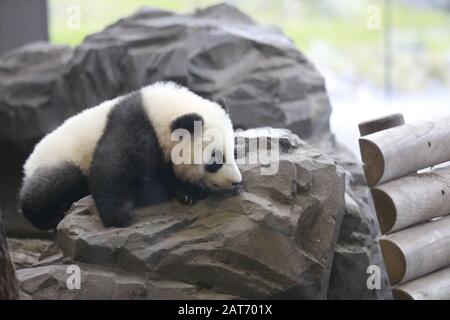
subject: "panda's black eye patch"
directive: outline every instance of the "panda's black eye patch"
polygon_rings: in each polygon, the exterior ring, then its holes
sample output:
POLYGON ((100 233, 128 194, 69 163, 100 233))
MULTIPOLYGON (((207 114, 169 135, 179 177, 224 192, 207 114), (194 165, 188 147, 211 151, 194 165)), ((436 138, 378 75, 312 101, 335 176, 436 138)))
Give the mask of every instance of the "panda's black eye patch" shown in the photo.
POLYGON ((218 151, 213 150, 211 156, 210 162, 205 165, 205 170, 210 173, 213 173, 218 171, 223 165, 224 161, 224 157, 222 153, 218 151))
POLYGON ((171 124, 171 130, 172 132, 178 129, 185 129, 189 131, 190 133, 194 133, 195 125, 195 121, 199 122, 203 125, 203 119, 199 114, 195 113, 190 113, 181 116, 175 119, 171 124))

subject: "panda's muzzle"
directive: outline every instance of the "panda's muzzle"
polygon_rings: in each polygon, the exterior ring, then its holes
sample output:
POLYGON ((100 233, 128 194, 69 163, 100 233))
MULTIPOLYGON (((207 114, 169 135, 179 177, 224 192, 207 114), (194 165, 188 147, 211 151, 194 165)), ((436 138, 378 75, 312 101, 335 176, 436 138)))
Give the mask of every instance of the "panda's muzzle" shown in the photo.
POLYGON ((237 191, 241 189, 242 189, 243 185, 242 181, 240 182, 234 182, 230 184, 228 188, 224 188, 224 187, 217 184, 213 184, 214 189, 209 188, 209 191, 213 193, 227 193, 237 191))

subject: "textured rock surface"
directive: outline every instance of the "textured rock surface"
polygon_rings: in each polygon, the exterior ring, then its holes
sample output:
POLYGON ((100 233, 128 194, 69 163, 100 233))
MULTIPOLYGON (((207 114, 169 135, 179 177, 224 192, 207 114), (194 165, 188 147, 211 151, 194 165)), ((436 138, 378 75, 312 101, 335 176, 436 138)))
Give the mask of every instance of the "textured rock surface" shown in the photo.
POLYGON ((346 208, 339 235, 334 258, 328 294, 328 299, 392 299, 391 289, 378 242, 380 231, 376 218, 373 202, 363 174, 361 166, 349 152, 340 146, 333 146, 322 144, 322 150, 332 150, 334 160, 346 170, 346 208), (367 286, 367 280, 370 275, 367 271, 369 266, 378 266, 380 271, 380 288, 372 289, 367 286))
POLYGON ((52 130, 64 119, 74 112, 70 106, 62 103, 62 93, 60 89, 63 74, 72 56, 72 51, 69 47, 51 45, 44 42, 39 42, 28 45, 4 55, 0 60, 0 141, 5 144, 9 144, 21 149, 29 147, 45 134, 52 130))
POLYGON ((257 24, 238 10, 227 5, 218 5, 186 15, 178 15, 165 11, 147 8, 121 20, 99 33, 90 36, 80 45, 74 49, 42 43, 27 46, 3 56, 0 61, 0 201, 3 208, 8 234, 18 236, 32 236, 41 235, 16 213, 16 194, 20 184, 22 164, 36 142, 70 116, 86 108, 158 80, 174 80, 209 98, 225 98, 236 126, 244 128, 267 126, 288 128, 309 141, 319 141, 329 135, 329 118, 331 109, 322 77, 305 57, 279 29, 257 24))
MULTIPOLYGON (((299 138, 283 133, 283 152, 279 159, 274 159, 266 165, 245 165, 241 167, 245 184, 239 192, 211 197, 191 206, 181 205, 175 200, 137 210, 137 222, 129 228, 103 228, 90 196, 76 203, 58 227, 57 242, 65 257, 64 265, 53 264, 19 270, 18 274, 22 290, 33 298, 109 298, 113 297, 132 298, 201 298, 207 296, 213 298, 231 297, 250 298, 326 298, 334 249, 345 206, 344 197, 344 175, 333 161, 305 144, 299 138), (64 282, 68 275, 64 271, 68 263, 79 264, 84 273, 86 289, 77 293, 67 290, 64 282), (278 172, 272 176, 261 175, 261 168, 268 165, 278 167, 278 172), (100 286, 97 291, 91 285, 100 286)), ((264 131, 260 130, 240 133, 247 142, 264 131)), ((281 131, 269 131, 272 144, 281 131)))
POLYGON ((20 269, 32 266, 38 263, 39 259, 44 257, 46 252, 50 246, 51 248, 53 243, 49 240, 31 239, 26 239, 8 238, 8 242, 10 247, 11 258, 17 269, 20 269))
POLYGON ((352 194, 357 200, 353 200, 349 194, 346 194, 346 209, 339 236, 334 258, 332 272, 328 294, 329 299, 343 300, 350 299, 368 299, 372 300, 381 299, 392 299, 390 283, 385 268, 378 241, 379 231, 378 225, 373 219, 372 210, 368 203, 372 201, 366 187, 365 189, 358 189, 361 194, 357 195, 352 194), (368 266, 375 266, 379 267, 380 273, 380 288, 369 288, 367 285, 367 280, 372 273, 368 273, 368 266))
POLYGON ((21 283, 21 289, 25 296, 32 299, 50 299, 54 300, 67 299, 103 299, 107 300, 114 299, 223 299, 233 299, 233 296, 222 294, 205 289, 199 289, 197 286, 182 282, 161 280, 154 280, 148 279, 143 275, 138 275, 130 273, 113 271, 111 268, 79 263, 76 265, 80 268, 81 282, 80 289, 74 290, 68 290, 67 281, 71 271, 71 264, 51 265, 38 267, 31 269, 23 269, 18 271, 21 283))

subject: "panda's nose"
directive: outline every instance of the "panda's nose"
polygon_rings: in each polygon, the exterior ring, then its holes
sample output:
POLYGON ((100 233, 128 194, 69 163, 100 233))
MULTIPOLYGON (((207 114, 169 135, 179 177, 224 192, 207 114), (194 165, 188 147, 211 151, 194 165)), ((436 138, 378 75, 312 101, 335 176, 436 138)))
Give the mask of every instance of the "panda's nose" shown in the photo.
POLYGON ((235 187, 241 184, 242 180, 242 176, 237 166, 235 165, 230 167, 231 171, 230 177, 231 187, 235 187))

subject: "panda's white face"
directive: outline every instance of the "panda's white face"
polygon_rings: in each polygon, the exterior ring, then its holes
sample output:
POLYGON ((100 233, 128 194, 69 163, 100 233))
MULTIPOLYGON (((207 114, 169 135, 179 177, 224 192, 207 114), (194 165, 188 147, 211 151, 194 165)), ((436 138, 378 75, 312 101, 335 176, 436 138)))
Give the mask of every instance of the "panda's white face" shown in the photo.
POLYGON ((241 183, 242 177, 234 157, 234 151, 235 143, 234 134, 231 123, 228 118, 219 123, 209 123, 208 120, 202 120, 201 129, 201 133, 192 133, 190 145, 191 161, 188 163, 182 163, 174 166, 175 173, 181 180, 200 185, 211 190, 225 190, 230 189, 241 183), (195 155, 201 155, 200 161, 195 161, 195 155))
POLYGON ((173 162, 172 152, 178 141, 173 139, 174 130, 181 129, 189 131, 192 135, 191 151, 192 157, 191 161, 173 165, 175 175, 183 181, 203 186, 209 189, 216 190, 229 189, 243 180, 234 158, 234 152, 235 140, 233 127, 230 118, 222 106, 217 103, 205 99, 188 90, 173 83, 167 83, 160 82, 141 89, 145 109, 154 126, 165 160, 173 162), (202 134, 194 134, 194 120, 201 123, 202 134), (200 154, 203 161, 194 161, 194 154, 200 154), (213 135, 217 139, 211 139, 213 135))
POLYGON ((210 143, 203 150, 205 162, 202 166, 203 174, 200 179, 201 183, 210 189, 214 190, 229 189, 242 182, 242 177, 234 158, 234 132, 226 132, 222 143, 210 143))

